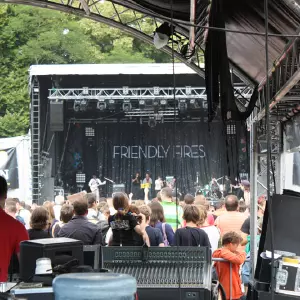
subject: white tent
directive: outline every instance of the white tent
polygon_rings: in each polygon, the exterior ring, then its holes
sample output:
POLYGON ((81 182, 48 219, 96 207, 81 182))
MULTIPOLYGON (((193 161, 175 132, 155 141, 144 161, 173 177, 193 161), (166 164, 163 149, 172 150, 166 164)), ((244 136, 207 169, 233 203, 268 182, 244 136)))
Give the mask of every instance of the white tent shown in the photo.
POLYGON ((17 162, 16 166, 17 168, 16 172, 17 184, 18 188, 9 188, 8 197, 16 197, 20 199, 20 201, 24 201, 28 203, 32 203, 31 182, 31 156, 30 135, 25 135, 27 136, 23 136, 8 138, 4 138, 0 139, 0 172, 2 176, 6 177, 7 181, 9 178, 9 170, 5 170, 5 166, 7 162, 8 156, 4 150, 10 149, 15 150, 17 162))

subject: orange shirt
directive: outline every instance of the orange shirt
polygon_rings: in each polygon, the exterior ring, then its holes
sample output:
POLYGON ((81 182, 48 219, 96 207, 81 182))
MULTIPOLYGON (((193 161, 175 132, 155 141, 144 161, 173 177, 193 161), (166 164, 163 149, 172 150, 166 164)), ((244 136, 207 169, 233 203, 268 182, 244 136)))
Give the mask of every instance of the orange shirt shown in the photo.
POLYGON ((222 258, 228 260, 229 262, 215 262, 216 271, 218 275, 219 281, 223 287, 225 291, 226 295, 226 299, 230 299, 230 262, 232 263, 232 278, 231 282, 232 284, 231 295, 232 295, 231 299, 240 299, 243 295, 241 288, 241 280, 239 274, 240 265, 245 262, 246 256, 246 252, 238 252, 234 253, 226 248, 221 248, 216 250, 213 254, 213 258, 222 258))
POLYGON ((219 216, 215 221, 215 224, 219 229, 222 237, 225 233, 232 231, 236 232, 240 234, 241 234, 241 228, 246 218, 247 218, 245 214, 235 211, 231 212, 227 212, 219 216))

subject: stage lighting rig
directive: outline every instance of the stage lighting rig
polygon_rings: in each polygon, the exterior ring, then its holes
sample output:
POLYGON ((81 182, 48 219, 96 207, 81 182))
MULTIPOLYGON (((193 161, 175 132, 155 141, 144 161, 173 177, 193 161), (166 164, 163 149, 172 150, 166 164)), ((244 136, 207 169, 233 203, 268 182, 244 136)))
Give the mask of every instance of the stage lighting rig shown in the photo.
POLYGON ((148 124, 150 128, 155 128, 157 123, 155 117, 153 116, 149 116, 148 124))
POLYGON ((163 23, 163 24, 156 28, 155 32, 154 33, 154 44, 157 49, 160 49, 166 46, 167 46, 169 40, 174 31, 174 26, 166 22, 163 23))
POLYGON ((130 101, 131 100, 124 100, 123 105, 122 103, 122 107, 123 111, 127 112, 132 110, 132 105, 130 101))
POLYGON ((167 100, 165 99, 161 99, 160 102, 161 107, 162 106, 166 106, 167 104, 167 100))
POLYGON ((92 127, 85 127, 85 136, 88 137, 95 137, 95 129, 92 127))
POLYGON ((185 113, 187 110, 187 104, 186 100, 182 99, 183 100, 179 100, 178 107, 178 108, 180 112, 181 113, 185 113))
POLYGON ((104 111, 107 107, 105 100, 98 100, 97 105, 97 109, 101 111, 104 111))
POLYGON ((86 111, 87 110, 88 102, 88 101, 84 99, 80 101, 80 111, 86 111))
POLYGON ((114 99, 109 99, 108 102, 108 108, 110 111, 114 111, 116 107, 116 103, 114 99))
POLYGON ((83 172, 79 172, 77 173, 76 174, 76 183, 79 184, 84 184, 86 181, 86 174, 82 173, 83 172))
POLYGON ((157 113, 159 109, 160 103, 158 99, 153 99, 152 103, 153 107, 155 113, 157 113))

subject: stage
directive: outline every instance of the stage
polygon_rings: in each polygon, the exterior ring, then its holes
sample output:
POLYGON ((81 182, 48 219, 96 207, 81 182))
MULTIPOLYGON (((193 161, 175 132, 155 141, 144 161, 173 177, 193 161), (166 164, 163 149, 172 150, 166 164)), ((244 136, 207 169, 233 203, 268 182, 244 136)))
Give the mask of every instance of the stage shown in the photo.
MULTIPOLYGON (((55 193, 73 193, 83 189, 89 191, 88 183, 94 173, 103 181, 105 177, 117 184, 124 184, 126 193, 132 192, 132 177, 139 171, 143 180, 146 172, 150 173, 153 183, 153 193, 155 180, 159 175, 164 179, 168 176, 175 176, 178 190, 182 193, 194 193, 196 188, 206 185, 214 178, 219 178, 229 174, 232 180, 241 175, 248 177, 248 165, 247 144, 248 134, 242 123, 234 122, 224 125, 218 116, 213 123, 207 123, 207 107, 204 80, 184 65, 177 64, 175 68, 176 74, 176 89, 172 87, 173 77, 171 64, 153 64, 149 65, 102 65, 89 67, 85 65, 63 66, 31 66, 32 129, 33 133, 32 145, 33 191, 33 201, 53 200, 55 193), (77 181, 78 176, 82 178, 81 182, 77 181)), ((108 179, 102 191, 103 196, 111 196, 113 185, 108 179)), ((237 93, 243 90, 245 98, 251 95, 240 83, 236 82, 237 93)))

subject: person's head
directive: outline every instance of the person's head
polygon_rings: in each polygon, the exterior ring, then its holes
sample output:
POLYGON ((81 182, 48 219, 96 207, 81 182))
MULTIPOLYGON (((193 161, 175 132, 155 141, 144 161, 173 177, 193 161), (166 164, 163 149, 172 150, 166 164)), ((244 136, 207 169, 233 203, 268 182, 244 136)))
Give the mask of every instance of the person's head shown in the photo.
POLYGON ((49 225, 49 215, 47 210, 43 207, 38 207, 32 212, 30 220, 30 226, 32 229, 41 230, 45 230, 49 225))
POLYGON ((239 203, 238 198, 234 195, 228 195, 225 200, 225 206, 226 210, 231 212, 233 211, 237 211, 238 209, 239 203))
POLYGON ((50 201, 46 201, 43 203, 43 207, 47 210, 49 215, 48 220, 49 218, 49 220, 51 224, 54 219, 55 219, 55 215, 52 203, 50 201))
POLYGON ((86 198, 82 197, 77 199, 73 202, 74 214, 77 216, 83 216, 87 215, 88 211, 88 203, 86 198))
POLYGON ((199 205, 204 205, 206 203, 206 199, 204 195, 197 195, 195 199, 194 204, 199 205))
POLYGON ((98 177, 95 175, 93 175, 92 178, 95 179, 98 177))
POLYGON ((149 179, 150 178, 150 174, 148 173, 146 173, 146 179, 149 179))
POLYGON ((184 208, 183 214, 183 218, 186 222, 187 223, 192 223, 196 225, 198 225, 200 220, 200 213, 198 207, 195 205, 186 205, 184 208))
POLYGON ((126 194, 125 193, 117 192, 119 193, 115 193, 113 197, 113 206, 115 210, 119 212, 122 211, 125 213, 127 213, 129 209, 129 200, 126 194))
POLYGON ((135 206, 139 207, 143 205, 145 205, 145 201, 143 200, 136 200, 134 203, 135 206))
POLYGON ((140 177, 140 173, 138 172, 136 172, 136 177, 140 177))
POLYGON ((140 213, 144 215, 146 219, 146 224, 149 224, 150 222, 151 212, 151 208, 149 206, 145 205, 141 206, 139 208, 140 213))
POLYGON ((90 193, 86 195, 88 203, 88 208, 95 208, 97 207, 96 196, 92 193, 90 193))
POLYGON ((247 180, 242 180, 241 183, 242 186, 245 191, 250 191, 250 182, 247 180))
POLYGON ((110 215, 110 212, 109 205, 105 202, 100 202, 98 206, 98 208, 102 215, 103 215, 107 220, 110 215))
POLYGON ((247 205, 246 205, 245 201, 241 201, 243 200, 239 201, 239 206, 238 211, 242 213, 244 213, 246 210, 247 209, 247 205))
POLYGON ((164 211, 162 205, 158 202, 151 202, 149 205, 149 206, 151 210, 151 215, 150 220, 151 226, 155 226, 156 223, 161 222, 166 222, 164 214, 164 211))
POLYGON ((160 192, 160 193, 162 201, 170 201, 168 202, 172 201, 172 189, 168 187, 163 188, 160 192))
POLYGON ((189 205, 194 203, 195 199, 193 195, 189 194, 187 194, 184 196, 184 200, 185 204, 189 205))
POLYGON ((60 218, 61 221, 66 224, 67 223, 72 219, 74 213, 74 209, 72 205, 66 204, 64 204, 61 209, 60 218))
POLYGON ((237 233, 232 231, 225 234, 224 235, 222 239, 222 246, 228 248, 231 252, 235 252, 242 241, 243 240, 241 236, 237 233))
POLYGON ((194 205, 198 208, 199 212, 199 220, 197 224, 199 226, 203 226, 207 219, 207 211, 205 207, 206 206, 200 205, 194 205))
POLYGON ((20 206, 25 209, 27 208, 25 208, 26 206, 26 205, 25 201, 20 201, 20 206))
POLYGON ((161 176, 157 176, 157 179, 160 180, 161 180, 161 176))
POLYGON ((107 201, 108 200, 104 197, 100 197, 99 202, 99 203, 104 202, 106 203, 107 201))
POLYGON ((16 204, 15 202, 8 198, 5 203, 5 212, 12 217, 15 218, 16 216, 17 211, 16 204))
POLYGON ((2 176, 0 176, 0 207, 3 208, 4 208, 6 197, 7 199, 7 192, 8 188, 6 179, 2 176))
POLYGON ((228 180, 229 178, 226 174, 225 176, 225 180, 228 180))
POLYGON ((225 207, 225 201, 224 200, 220 200, 220 201, 216 203, 216 210, 223 210, 225 207))

